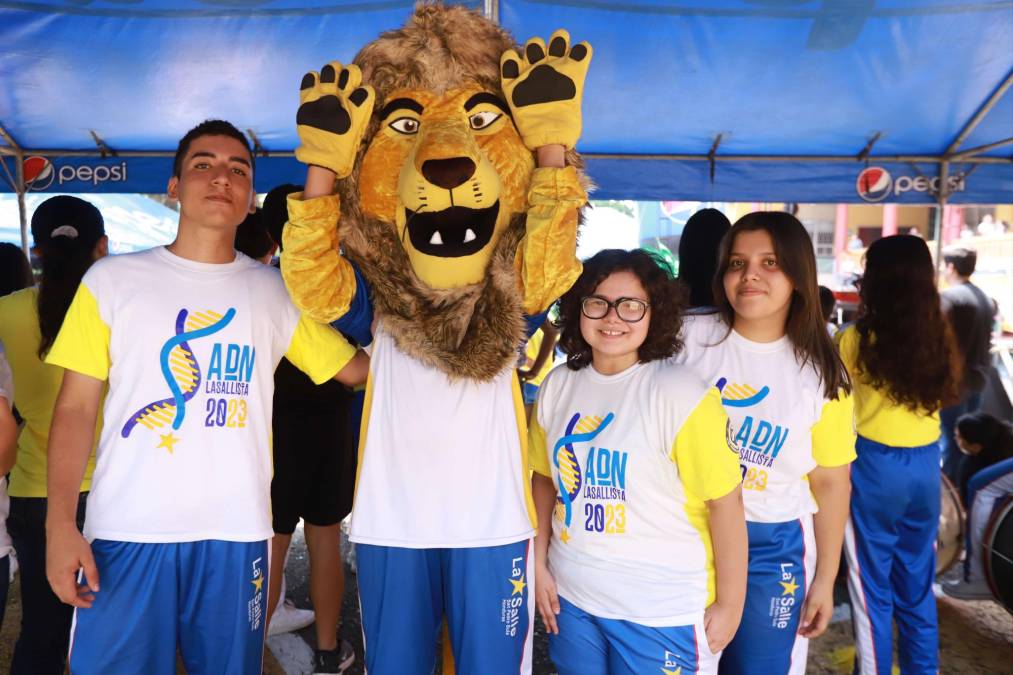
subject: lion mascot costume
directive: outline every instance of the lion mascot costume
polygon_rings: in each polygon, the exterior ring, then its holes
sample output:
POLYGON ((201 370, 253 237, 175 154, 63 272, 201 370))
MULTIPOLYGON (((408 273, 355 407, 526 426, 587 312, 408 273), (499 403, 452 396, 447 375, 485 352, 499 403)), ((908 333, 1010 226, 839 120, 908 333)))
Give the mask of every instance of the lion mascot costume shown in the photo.
POLYGON ((529 41, 521 52, 505 30, 466 8, 420 4, 404 27, 384 34, 361 50, 350 65, 333 62, 303 77, 297 121, 300 144, 295 156, 308 166, 305 192, 290 196, 281 270, 293 299, 304 312, 371 347, 350 538, 357 544, 358 584, 369 673, 432 673, 439 627, 445 616, 457 672, 486 674, 530 672, 534 604, 531 600, 536 519, 530 491, 524 410, 514 369, 523 340, 544 320, 546 310, 581 274, 575 251, 580 208, 586 203, 585 183, 574 148, 581 129, 581 98, 592 49, 586 43, 572 44, 566 31, 529 41))

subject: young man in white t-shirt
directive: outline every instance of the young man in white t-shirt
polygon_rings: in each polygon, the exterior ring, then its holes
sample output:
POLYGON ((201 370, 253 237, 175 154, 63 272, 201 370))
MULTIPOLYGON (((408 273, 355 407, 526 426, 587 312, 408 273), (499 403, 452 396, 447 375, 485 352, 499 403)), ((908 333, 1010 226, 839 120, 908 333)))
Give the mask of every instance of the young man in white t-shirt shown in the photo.
POLYGON ((333 378, 352 386, 364 380, 369 361, 334 330, 302 317, 290 302, 279 272, 234 251, 235 229, 253 207, 253 158, 244 136, 229 123, 215 120, 202 123, 181 139, 167 193, 181 202, 178 237, 168 246, 102 260, 86 273, 46 361, 67 369, 54 413, 49 450, 49 507, 47 521, 47 574, 57 597, 76 608, 69 665, 74 673, 175 673, 177 648, 188 671, 242 675, 261 671, 271 528, 270 503, 273 372, 283 355, 318 383, 333 378), (83 538, 74 524, 78 488, 88 455, 94 423, 106 381, 104 419, 83 538))

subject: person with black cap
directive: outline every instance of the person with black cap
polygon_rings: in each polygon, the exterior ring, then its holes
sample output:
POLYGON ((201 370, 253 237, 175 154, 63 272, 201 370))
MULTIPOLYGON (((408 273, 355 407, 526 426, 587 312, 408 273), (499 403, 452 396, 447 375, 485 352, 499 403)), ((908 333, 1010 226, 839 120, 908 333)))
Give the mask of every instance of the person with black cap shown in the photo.
MULTIPOLYGON (((102 215, 94 205, 77 197, 55 196, 41 203, 32 215, 31 230, 34 242, 33 252, 42 262, 40 286, 24 288, 0 299, 0 340, 4 343, 16 385, 14 402, 26 425, 18 439, 17 458, 9 476, 11 504, 8 525, 19 559, 22 605, 21 631, 13 653, 11 673, 22 675, 63 674, 73 610, 61 602, 52 591, 46 576, 47 456, 52 415, 64 369, 42 362, 58 333, 83 275, 97 259, 104 257, 109 249, 102 215)), ((96 430, 92 431, 86 467, 78 491, 75 520, 78 529, 83 526, 85 503, 94 469, 96 430)))

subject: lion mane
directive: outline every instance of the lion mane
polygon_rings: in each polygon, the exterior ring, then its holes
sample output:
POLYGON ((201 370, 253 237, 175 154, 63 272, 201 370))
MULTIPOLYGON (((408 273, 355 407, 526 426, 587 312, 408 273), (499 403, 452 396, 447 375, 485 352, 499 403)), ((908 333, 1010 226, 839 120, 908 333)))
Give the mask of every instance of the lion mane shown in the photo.
MULTIPOLYGON (((341 199, 340 238, 346 256, 355 263, 370 283, 374 307, 401 351, 450 376, 487 382, 515 363, 525 331, 522 291, 515 265, 516 252, 525 232, 525 213, 514 213, 494 249, 483 279, 479 283, 451 289, 434 289, 417 278, 394 225, 366 214, 361 207, 357 188, 362 158, 381 124, 374 114, 363 140, 352 175, 335 186, 341 199)), ((499 68, 501 53, 518 46, 506 31, 475 12, 462 7, 420 3, 404 27, 387 32, 363 48, 352 61, 362 70, 363 80, 375 89, 378 106, 394 91, 405 89, 424 89, 438 94, 467 85, 477 85, 502 97, 499 68)), ((568 163, 581 169, 580 157, 572 150, 567 153, 568 163)))

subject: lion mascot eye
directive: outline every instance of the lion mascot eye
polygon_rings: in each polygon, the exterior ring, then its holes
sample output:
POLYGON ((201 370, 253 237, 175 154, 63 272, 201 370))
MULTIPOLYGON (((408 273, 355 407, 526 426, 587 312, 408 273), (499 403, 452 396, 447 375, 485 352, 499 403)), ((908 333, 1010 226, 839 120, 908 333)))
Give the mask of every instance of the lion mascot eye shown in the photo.
POLYGON ((409 117, 403 117, 395 120, 389 124, 389 127, 402 134, 409 135, 417 134, 420 126, 420 121, 417 119, 409 117))
POLYGON ((487 128, 502 116, 502 113, 498 113, 491 111, 485 111, 474 114, 469 117, 469 123, 472 130, 481 130, 487 128))

